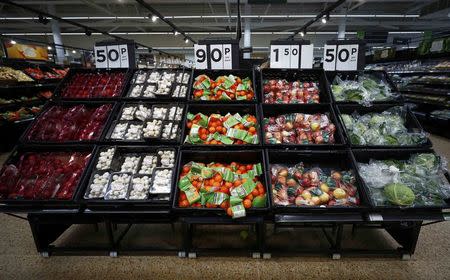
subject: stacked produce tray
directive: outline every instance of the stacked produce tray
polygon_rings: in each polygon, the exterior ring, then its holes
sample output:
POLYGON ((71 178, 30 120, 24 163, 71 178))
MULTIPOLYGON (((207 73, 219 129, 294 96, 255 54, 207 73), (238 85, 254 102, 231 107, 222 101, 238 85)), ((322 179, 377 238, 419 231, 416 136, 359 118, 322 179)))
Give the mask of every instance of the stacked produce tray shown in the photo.
MULTIPOLYGON (((385 162, 392 178, 401 170, 413 176, 419 176, 423 166, 429 166, 442 175, 437 183, 448 184, 449 174, 440 170, 439 158, 430 156, 431 144, 414 115, 401 101, 371 102, 369 107, 353 102, 335 102, 324 70, 283 70, 263 69, 258 73, 254 70, 193 70, 182 69, 96 70, 72 70, 56 90, 57 101, 50 102, 22 136, 21 143, 0 172, 0 211, 44 212, 48 210, 79 214, 83 219, 112 220, 120 213, 120 223, 147 222, 161 214, 166 222, 180 221, 187 224, 251 224, 258 227, 258 238, 265 238, 263 227, 265 223, 294 224, 325 222, 327 226, 340 227, 347 223, 370 223, 374 212, 389 216, 391 221, 400 223, 407 216, 407 221, 420 221, 424 218, 439 219, 442 209, 448 208, 449 200, 433 197, 441 204, 428 203, 424 208, 403 186, 392 186, 407 193, 406 202, 394 199, 389 200, 390 205, 380 206, 374 203, 373 190, 361 172, 362 165, 378 159, 408 160, 413 156, 414 162, 400 163, 396 161, 385 162), (382 145, 353 143, 347 116, 384 112, 398 106, 403 114, 394 121, 404 121, 404 126, 385 137, 392 142, 382 145), (411 145, 391 144, 397 133, 415 132, 423 141, 411 145), (88 111, 106 105, 112 106, 101 121, 87 122, 88 111), (22 157, 25 152, 60 152, 71 156, 52 165, 52 155, 42 157, 34 155, 22 157), (59 179, 69 177, 71 191, 65 191, 58 201, 59 179), (159 89, 165 94, 141 95, 148 86, 156 86, 146 93, 159 89), (41 195, 30 184, 43 178, 37 185, 48 191, 41 195), (186 97, 173 93, 178 86, 186 86, 186 97), (25 177, 23 185, 9 185, 21 176, 25 177), (90 154, 81 167, 77 159, 90 154), (30 168, 30 162, 41 164, 42 168, 30 168), (54 118, 49 113, 52 109, 61 114, 54 118), (71 170, 76 170, 77 174, 70 177, 71 170), (416 159, 414 154, 425 154, 416 159)), ((370 125, 384 124, 380 131, 390 134, 395 127, 376 115, 370 125)), ((423 184, 414 182, 413 192, 423 184)), ((357 75, 332 73, 336 75, 357 75)))

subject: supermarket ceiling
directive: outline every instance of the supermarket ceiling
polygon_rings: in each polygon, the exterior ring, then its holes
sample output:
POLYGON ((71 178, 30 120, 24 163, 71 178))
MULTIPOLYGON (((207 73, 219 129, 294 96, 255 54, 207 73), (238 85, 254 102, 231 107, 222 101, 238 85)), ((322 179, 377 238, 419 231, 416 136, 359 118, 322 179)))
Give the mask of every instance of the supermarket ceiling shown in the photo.
MULTIPOLYGON (((383 43, 389 34, 403 36, 416 37, 424 31, 432 31, 435 35, 450 29, 450 1, 411 1, 399 0, 395 1, 365 0, 354 1, 348 0, 329 15, 330 19, 325 25, 318 21, 308 28, 306 38, 314 40, 321 37, 328 39, 336 39, 339 24, 345 21, 347 37, 356 36, 356 31, 365 31, 368 38, 372 38, 374 44, 383 43)), ((60 17, 73 20, 87 26, 136 40, 147 45, 171 48, 185 46, 183 38, 173 36, 173 29, 161 20, 152 22, 150 12, 134 0, 69 0, 61 1, 17 0, 12 2, 55 14, 60 17)), ((241 0, 242 27, 246 24, 250 27, 252 34, 252 45, 257 46, 267 46, 271 39, 284 37, 313 18, 321 11, 337 1, 287 0, 241 0)), ((207 37, 231 37, 236 29, 237 1, 227 0, 178 1, 174 0, 148 0, 144 2, 149 4, 183 31, 196 40, 207 37)), ((0 33, 21 36, 35 36, 51 42, 51 24, 38 23, 38 15, 14 6, 0 3, 0 33)), ((64 43, 82 47, 90 47, 95 40, 102 40, 104 36, 94 33, 88 38, 82 28, 65 23, 60 23, 64 43)))

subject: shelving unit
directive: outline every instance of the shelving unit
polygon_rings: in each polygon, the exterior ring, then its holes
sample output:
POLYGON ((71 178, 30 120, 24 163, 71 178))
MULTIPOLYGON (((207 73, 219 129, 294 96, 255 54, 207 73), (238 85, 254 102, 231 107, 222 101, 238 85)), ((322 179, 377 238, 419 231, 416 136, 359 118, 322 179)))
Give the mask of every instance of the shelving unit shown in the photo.
MULTIPOLYGON (((72 200, 64 201, 53 200, 45 202, 22 199, 0 201, 0 211, 6 213, 27 213, 37 250, 44 258, 53 255, 78 255, 97 254, 115 257, 126 254, 171 254, 178 252, 179 257, 195 258, 199 255, 224 253, 223 247, 218 240, 211 241, 207 247, 194 241, 202 225, 210 227, 225 226, 238 230, 247 229, 253 234, 248 243, 238 245, 235 251, 226 250, 227 256, 242 253, 250 257, 269 259, 273 255, 324 254, 334 259, 350 255, 366 255, 395 256, 410 259, 414 252, 421 227, 426 225, 424 221, 440 222, 449 219, 449 214, 443 210, 449 206, 430 208, 376 208, 367 197, 366 188, 357 175, 356 180, 361 203, 356 207, 282 207, 273 205, 271 185, 270 164, 288 161, 298 162, 307 157, 314 165, 321 161, 332 167, 344 166, 356 170, 356 163, 361 154, 372 153, 367 147, 352 146, 347 138, 339 116, 340 109, 345 108, 365 110, 363 106, 346 104, 337 105, 330 95, 329 85, 322 70, 315 70, 314 75, 322 77, 320 97, 320 104, 262 104, 262 84, 253 85, 257 101, 236 101, 229 104, 209 102, 199 102, 189 99, 175 100, 179 104, 183 104, 184 114, 181 121, 183 128, 179 130, 180 135, 185 135, 186 114, 201 111, 205 114, 230 111, 255 114, 260 125, 258 132, 260 142, 254 145, 231 146, 191 145, 183 144, 184 139, 165 143, 130 141, 125 140, 118 142, 112 141, 106 137, 115 119, 120 118, 123 105, 134 103, 149 105, 174 103, 171 99, 162 100, 132 99, 125 96, 131 88, 132 75, 126 75, 124 86, 117 97, 66 101, 65 97, 48 105, 63 104, 70 106, 86 104, 93 107, 108 103, 114 104, 103 125, 103 130, 96 139, 53 142, 45 141, 29 141, 22 136, 22 144, 17 148, 21 151, 45 151, 50 150, 67 151, 75 148, 90 152, 91 156, 79 179, 72 200), (252 159, 261 163, 263 172, 260 179, 266 191, 266 207, 247 209, 246 217, 234 219, 226 215, 224 209, 186 208, 178 206, 178 180, 183 164, 193 160, 202 160, 215 162, 252 159), (171 167, 172 172, 169 199, 157 203, 148 201, 90 199, 86 197, 92 175, 100 170, 96 166, 101 150, 112 147, 121 152, 114 159, 115 165, 106 170, 113 172, 120 171, 124 155, 134 155, 155 154, 157 150, 163 148, 174 149, 176 156, 171 167), (330 117, 337 127, 336 134, 336 145, 281 145, 265 144, 263 136, 263 118, 275 113, 302 112, 311 113, 330 112, 330 117), (140 244, 136 246, 127 246, 123 241, 136 224, 172 225, 173 242, 170 248, 161 244, 140 244), (267 233, 272 229, 276 232, 283 227, 296 228, 311 228, 321 231, 326 242, 326 246, 306 249, 300 246, 290 246, 288 239, 282 244, 273 241, 274 236, 267 233), (400 246, 388 249, 347 247, 345 240, 350 237, 346 229, 352 227, 352 235, 357 235, 360 228, 383 229, 395 239, 400 246), (99 244, 86 246, 55 245, 55 241, 70 227, 78 224, 98 226, 103 225, 106 230, 99 240, 99 244)), ((409 154, 416 152, 433 152, 427 147, 415 149, 411 147, 402 153, 409 154)), ((398 101, 389 104, 379 105, 377 110, 383 110, 390 106, 399 106, 398 101)), ((415 129, 421 129, 414 116, 409 114, 415 129)), ((59 86, 55 94, 59 99, 65 86, 59 86)), ((191 77, 187 96, 191 97, 193 76, 191 77)), ((389 151, 396 151, 398 147, 380 151, 389 156, 389 151)), ((263 81, 264 75, 252 70, 263 81)))

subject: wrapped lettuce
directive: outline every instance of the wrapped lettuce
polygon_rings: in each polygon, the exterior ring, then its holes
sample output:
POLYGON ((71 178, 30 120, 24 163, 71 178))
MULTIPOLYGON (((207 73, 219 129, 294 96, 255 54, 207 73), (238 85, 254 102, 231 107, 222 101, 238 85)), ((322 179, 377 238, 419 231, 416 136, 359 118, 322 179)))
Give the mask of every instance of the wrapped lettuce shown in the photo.
POLYGON ((351 143, 355 145, 399 145, 404 146, 419 145, 425 143, 427 139, 425 132, 409 132, 405 125, 405 110, 401 107, 393 107, 381 113, 369 113, 364 115, 360 115, 355 112, 351 115, 343 114, 341 118, 350 138, 351 143))
POLYGON ((354 79, 342 79, 338 74, 335 78, 331 87, 332 92, 336 101, 344 101, 357 102, 357 103, 369 106, 373 101, 389 101, 398 98, 398 94, 392 91, 387 82, 381 77, 377 77, 376 75, 368 74, 363 74, 354 79))
POLYGON ((447 165, 446 161, 442 158, 431 153, 420 153, 412 155, 408 160, 370 160, 369 163, 358 163, 359 171, 362 178, 367 185, 370 197, 373 202, 376 206, 394 205, 401 206, 437 206, 444 205, 450 197, 450 185, 445 177, 444 172, 447 165))

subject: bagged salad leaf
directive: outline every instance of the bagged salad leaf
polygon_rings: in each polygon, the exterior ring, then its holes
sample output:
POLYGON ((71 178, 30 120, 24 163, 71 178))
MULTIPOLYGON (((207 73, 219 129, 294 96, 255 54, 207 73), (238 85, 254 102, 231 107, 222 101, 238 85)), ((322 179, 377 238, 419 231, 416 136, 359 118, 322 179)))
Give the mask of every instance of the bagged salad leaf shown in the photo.
POLYGON ((401 107, 393 107, 381 113, 369 113, 364 115, 360 115, 355 112, 351 115, 346 114, 342 114, 341 118, 350 138, 351 143, 355 145, 381 145, 392 146, 394 145, 407 146, 424 144, 427 140, 427 135, 423 132, 412 132, 407 129, 405 125, 406 110, 401 107))
POLYGON ((412 155, 408 160, 370 160, 369 163, 358 163, 360 175, 368 187, 370 197, 376 206, 386 206, 390 205, 399 206, 437 206, 444 205, 450 197, 450 185, 445 177, 444 172, 447 165, 446 160, 431 153, 420 153, 412 155))
POLYGON ((335 78, 331 86, 332 92, 336 101, 350 101, 369 106, 374 101, 386 101, 396 99, 399 95, 392 91, 390 87, 384 79, 378 78, 374 75, 366 74, 358 76, 357 80, 347 79, 342 79, 338 74, 335 78))

